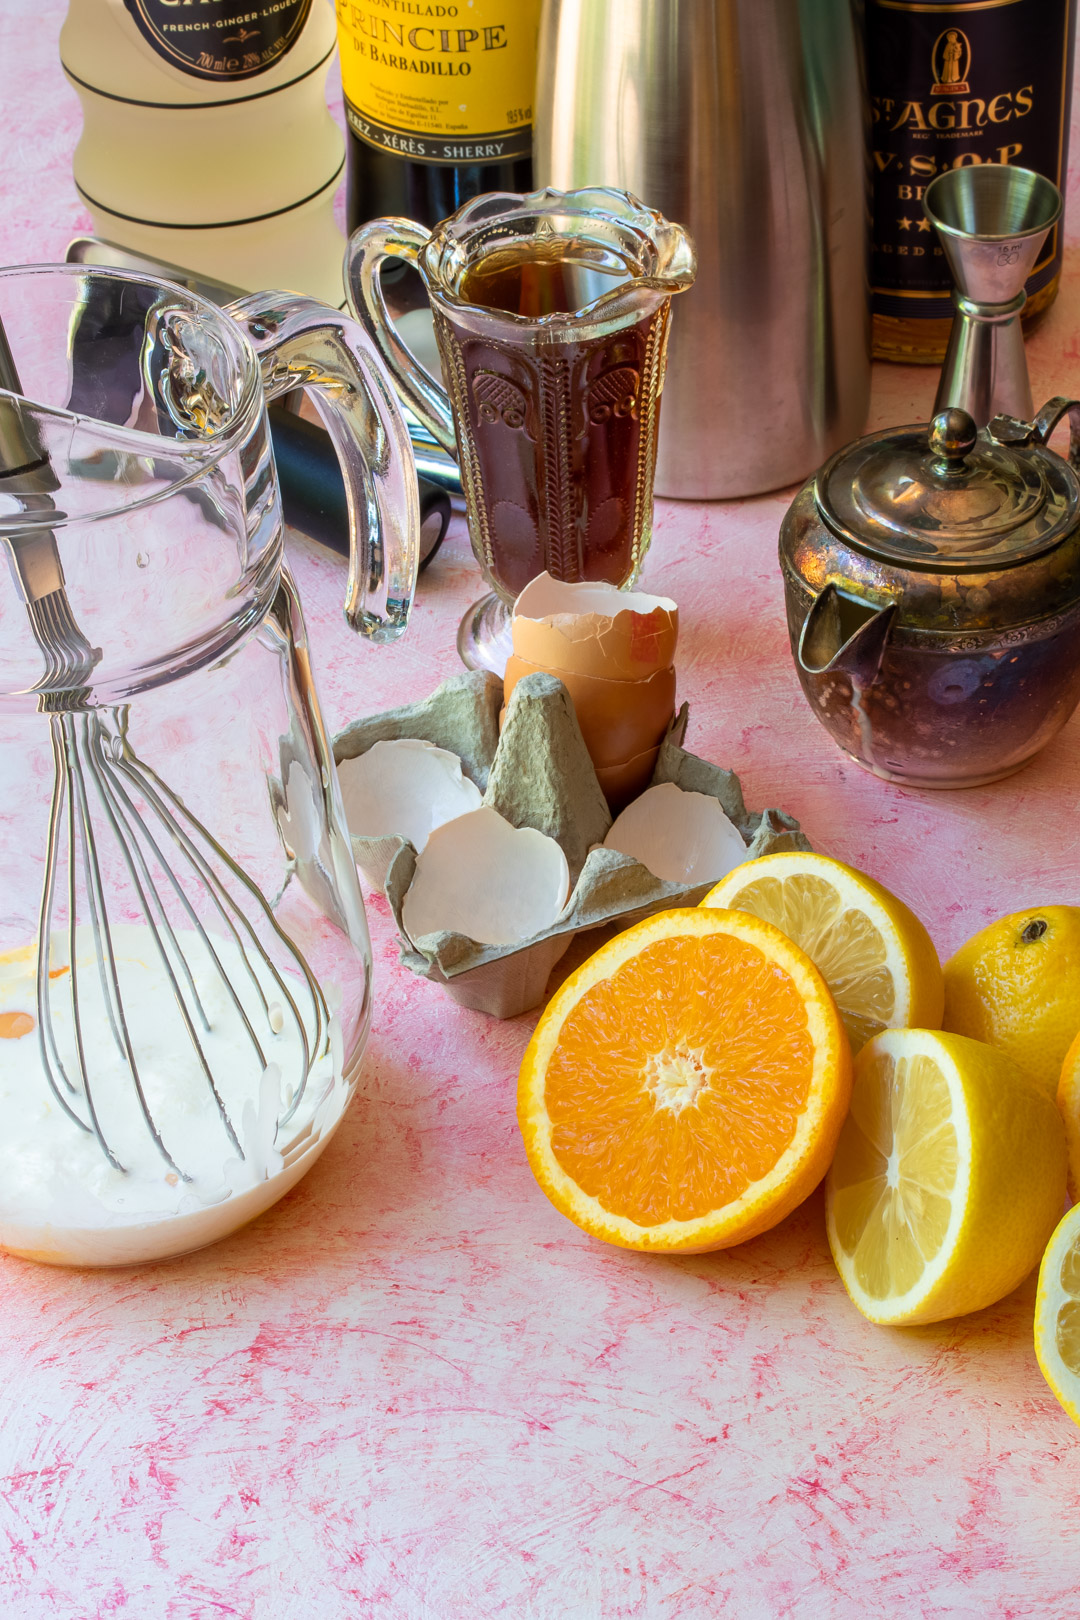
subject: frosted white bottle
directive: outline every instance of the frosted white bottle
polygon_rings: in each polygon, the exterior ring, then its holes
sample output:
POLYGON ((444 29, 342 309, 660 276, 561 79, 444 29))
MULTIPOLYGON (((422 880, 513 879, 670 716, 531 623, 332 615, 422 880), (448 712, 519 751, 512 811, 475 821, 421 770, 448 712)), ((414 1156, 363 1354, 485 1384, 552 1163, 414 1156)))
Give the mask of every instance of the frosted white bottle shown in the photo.
POLYGON ((190 267, 249 290, 280 288, 307 293, 339 307, 343 302, 343 238, 333 219, 333 200, 344 162, 343 139, 324 103, 324 82, 335 43, 335 16, 326 0, 71 0, 60 40, 61 62, 82 103, 85 127, 74 157, 74 179, 99 235, 131 249, 190 267))

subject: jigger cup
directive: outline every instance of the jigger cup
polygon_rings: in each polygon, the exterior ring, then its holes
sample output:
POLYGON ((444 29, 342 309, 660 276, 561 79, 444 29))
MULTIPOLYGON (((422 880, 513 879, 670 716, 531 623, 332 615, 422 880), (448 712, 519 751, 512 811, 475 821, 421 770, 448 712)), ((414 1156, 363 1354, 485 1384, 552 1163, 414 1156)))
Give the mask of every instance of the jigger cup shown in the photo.
POLYGON ((1024 287, 1049 232, 1061 217, 1063 196, 1052 182, 1033 171, 993 163, 948 170, 933 180, 923 195, 924 210, 937 232, 956 285, 953 297, 957 308, 934 406, 934 415, 952 406, 966 410, 982 428, 1000 413, 1030 421, 1034 413, 1020 317, 1026 302, 1024 287))

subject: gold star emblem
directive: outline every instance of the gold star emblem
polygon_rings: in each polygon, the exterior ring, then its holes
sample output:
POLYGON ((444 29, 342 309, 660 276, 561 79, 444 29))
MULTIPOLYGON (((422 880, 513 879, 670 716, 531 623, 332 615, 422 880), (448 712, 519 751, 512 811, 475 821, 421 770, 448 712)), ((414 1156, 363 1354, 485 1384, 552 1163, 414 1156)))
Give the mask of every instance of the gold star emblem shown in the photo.
POLYGON ((918 221, 918 229, 923 232, 929 232, 931 228, 929 219, 924 217, 918 221))
POLYGON ((901 217, 898 222, 900 229, 906 230, 910 230, 913 221, 906 217, 901 217))

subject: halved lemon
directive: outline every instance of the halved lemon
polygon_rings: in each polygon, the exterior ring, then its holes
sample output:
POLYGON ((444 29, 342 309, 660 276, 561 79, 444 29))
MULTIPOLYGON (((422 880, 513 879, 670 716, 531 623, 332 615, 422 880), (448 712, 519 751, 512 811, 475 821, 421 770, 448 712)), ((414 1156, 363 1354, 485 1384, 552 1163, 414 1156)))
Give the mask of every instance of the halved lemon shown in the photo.
POLYGON ((1056 1398, 1075 1423, 1080 1424, 1080 1205, 1068 1212, 1054 1231, 1040 1266, 1035 1315, 1035 1349, 1040 1368, 1056 1398))
POLYGON ((587 1232, 614 1244, 637 1249, 692 1252, 732 1245, 772 1227, 808 1195, 827 1170, 850 1094, 851 1064, 848 1042, 831 993, 807 956, 774 926, 741 912, 682 909, 651 916, 607 943, 560 987, 541 1017, 520 1067, 518 1115, 529 1163, 542 1189, 561 1212, 587 1232))
POLYGON ((1065 1192, 1065 1140, 1060 1118, 1050 1099, 1002 1052, 966 1038, 934 1030, 886 1030, 867 1045, 856 1061, 852 1100, 826 1184, 827 1231, 834 1261, 852 1301, 871 1321, 895 1326, 931 1322, 977 1310, 1008 1294, 1034 1268, 1061 1213, 1065 1192))
POLYGON ((855 1053, 871 1038, 885 1027, 940 1027, 944 1001, 942 971, 937 954, 925 927, 903 902, 865 874, 824 855, 811 852, 781 852, 736 867, 712 889, 701 903, 704 907, 728 907, 750 912, 776 925, 811 957, 835 996, 855 1053))

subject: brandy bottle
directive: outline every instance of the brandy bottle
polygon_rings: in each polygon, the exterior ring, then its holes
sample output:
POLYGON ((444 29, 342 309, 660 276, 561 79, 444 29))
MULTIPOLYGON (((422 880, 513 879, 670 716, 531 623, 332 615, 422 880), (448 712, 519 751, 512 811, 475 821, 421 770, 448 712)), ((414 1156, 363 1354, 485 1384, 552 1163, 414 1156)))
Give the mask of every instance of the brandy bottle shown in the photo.
MULTIPOLYGON (((924 188, 941 170, 970 164, 1005 163, 1036 170, 1064 189, 1067 168, 1076 0, 866 0, 867 66, 872 119, 871 140, 874 215, 871 271, 875 357, 936 364, 943 359, 952 320, 951 281, 946 260, 921 204, 924 188)), ((1056 298, 1063 254, 1063 225, 1056 225, 1026 285, 1025 325, 1039 318, 1056 298)))

